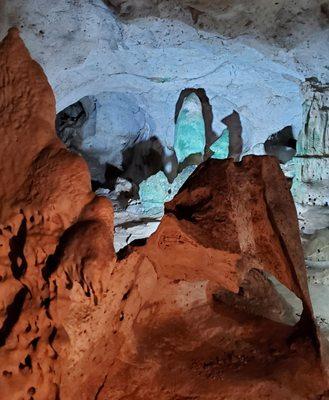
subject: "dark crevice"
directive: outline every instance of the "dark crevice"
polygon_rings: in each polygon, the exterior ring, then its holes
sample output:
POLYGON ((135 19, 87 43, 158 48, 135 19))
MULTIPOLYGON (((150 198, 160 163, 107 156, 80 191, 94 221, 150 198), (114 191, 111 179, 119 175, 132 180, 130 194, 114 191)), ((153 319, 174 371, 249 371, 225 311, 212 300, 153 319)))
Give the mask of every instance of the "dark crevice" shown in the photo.
POLYGON ((174 208, 167 211, 167 213, 170 213, 174 215, 179 220, 185 220, 194 223, 196 223, 198 219, 197 220, 197 215, 200 211, 205 209, 205 208, 212 198, 211 194, 208 195, 198 200, 198 201, 192 204, 176 204, 174 208))
POLYGON ((116 257, 118 261, 122 261, 124 259, 128 257, 131 252, 131 246, 128 244, 122 248, 116 253, 116 257))
POLYGON ((196 222, 196 220, 193 215, 194 215, 195 211, 195 207, 194 206, 186 205, 188 206, 178 204, 173 212, 173 213, 179 221, 180 220, 185 220, 194 223, 196 222))
POLYGON ((30 342, 30 346, 31 345, 33 350, 35 351, 37 347, 38 343, 40 339, 40 336, 39 336, 35 338, 30 342))
POLYGON ((104 387, 107 379, 108 374, 106 374, 102 383, 99 387, 95 395, 94 400, 97 400, 99 395, 104 387))
POLYGON ((271 209, 268 205, 266 197, 265 189, 263 194, 265 203, 266 204, 267 214, 273 230, 276 236, 279 240, 282 251, 289 266, 289 270, 291 274, 291 277, 299 292, 294 294, 302 300, 303 309, 301 317, 299 321, 296 325, 295 333, 291 336, 290 341, 292 342, 300 336, 306 335, 310 337, 312 341, 317 352, 320 352, 320 343, 318 338, 312 310, 304 297, 304 293, 299 281, 295 267, 284 239, 276 223, 275 218, 271 209))
POLYGON ((60 386, 56 384, 56 395, 55 400, 61 400, 60 395, 60 386))
POLYGON ((146 245, 148 238, 140 238, 132 241, 128 244, 119 250, 116 254, 117 260, 120 261, 121 261, 126 258, 132 253, 133 247, 142 247, 146 245))
POLYGON ((96 180, 91 180, 92 190, 94 192, 99 189, 104 187, 104 184, 103 183, 96 180))
POLYGON ((54 341, 57 334, 57 328, 55 327, 54 326, 48 338, 48 341, 50 346, 54 352, 54 358, 56 359, 58 358, 58 354, 56 350, 54 349, 53 344, 54 341))
POLYGON ((106 165, 105 176, 105 180, 107 188, 112 191, 113 190, 115 189, 115 186, 117 178, 121 176, 123 172, 121 169, 113 165, 107 163, 106 165))
POLYGON ((77 137, 70 135, 74 132, 74 128, 78 126, 82 127, 87 118, 87 114, 81 101, 78 101, 57 114, 55 123, 56 131, 60 139, 72 150, 79 153, 78 145, 79 141, 77 137))
MULTIPOLYGON (((168 156, 166 156, 163 145, 155 135, 146 140, 133 144, 135 145, 129 147, 122 152, 122 171, 120 175, 122 177, 133 183, 138 187, 141 182, 160 171, 164 171, 164 167, 168 161, 168 156)), ((113 179, 117 177, 119 173, 116 169, 108 165, 105 175, 106 177, 106 182, 109 182, 110 186, 113 187, 113 179)))
POLYGON ((133 288, 129 288, 127 292, 123 295, 122 300, 122 301, 126 301, 128 298, 132 289, 133 288))
POLYGON ((242 151, 243 146, 242 133, 242 127, 239 114, 234 110, 231 114, 227 116, 221 121, 226 125, 229 132, 229 156, 233 158, 235 161, 239 161, 242 151))
POLYGON ((23 362, 20 362, 19 367, 20 370, 24 370, 22 369, 29 368, 27 369, 32 370, 32 361, 30 355, 27 355, 24 360, 24 364, 23 362))
POLYGON ((22 287, 15 296, 13 302, 7 306, 6 313, 7 317, 6 317, 0 330, 0 347, 4 346, 8 337, 18 320, 22 310, 28 290, 26 287, 22 287))
POLYGON ((133 240, 130 244, 130 246, 138 247, 142 247, 146 245, 147 241, 147 238, 141 238, 133 240))
POLYGON ((159 220, 158 218, 150 217, 144 217, 146 218, 142 218, 137 221, 129 221, 121 223, 116 225, 116 228, 122 228, 127 229, 133 227, 138 226, 143 223, 143 224, 145 223, 146 224, 152 222, 159 222, 159 220))
POLYGON ((265 151, 267 155, 275 156, 282 163, 286 163, 294 157, 296 153, 296 141, 293 135, 292 126, 286 126, 286 127, 272 135, 268 138, 264 144, 265 151))
POLYGON ((62 235, 56 248, 54 254, 49 255, 46 261, 46 263, 42 271, 42 275, 44 280, 48 282, 50 277, 57 269, 61 260, 63 257, 65 249, 71 238, 74 237, 75 233, 80 230, 83 226, 88 224, 91 221, 81 221, 68 228, 62 235))
POLYGON ((24 274, 27 268, 27 262, 24 253, 24 249, 26 241, 27 231, 27 227, 26 220, 24 217, 23 219, 17 233, 17 235, 12 237, 9 242, 10 250, 9 254, 9 258, 11 262, 11 269, 14 277, 19 280, 24 274))

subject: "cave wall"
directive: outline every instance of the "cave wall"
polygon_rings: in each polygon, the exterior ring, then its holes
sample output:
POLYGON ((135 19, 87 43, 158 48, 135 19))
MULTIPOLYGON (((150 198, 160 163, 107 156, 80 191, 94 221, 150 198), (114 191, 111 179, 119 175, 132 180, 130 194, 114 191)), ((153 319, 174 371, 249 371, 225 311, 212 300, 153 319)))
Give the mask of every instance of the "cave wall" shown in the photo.
MULTIPOLYGON (((159 17, 149 17, 121 22, 102 1, 95 0, 86 2, 62 1, 50 5, 46 2, 39 2, 37 14, 32 3, 6 2, 6 23, 1 26, 1 36, 11 24, 16 24, 21 28, 22 35, 33 55, 45 69, 57 98, 57 112, 86 96, 96 96, 103 91, 120 93, 134 98, 140 107, 146 111, 154 122, 150 135, 156 135, 166 147, 171 148, 174 140, 174 130, 173 121, 176 103, 182 90, 186 88, 203 88, 209 98, 213 113, 213 129, 219 136, 226 127, 221 121, 235 110, 239 113, 243 131, 244 153, 255 152, 254 147, 259 143, 264 143, 268 136, 288 125, 292 125, 295 137, 300 131, 302 118, 300 84, 308 70, 288 48, 269 41, 251 28, 241 37, 225 38, 217 32, 196 29, 192 20, 183 21, 159 17)), ((322 52, 322 66, 326 63, 326 52, 322 52)))
MULTIPOLYGON (((304 90, 304 79, 317 78, 320 86, 329 81, 328 5, 326 1, 292 1, 236 0, 232 2, 199 0, 141 1, 62 0, 50 4, 46 1, 9 1, 1 0, 0 36, 4 36, 8 28, 14 24, 18 27, 32 55, 44 68, 55 93, 57 113, 78 102, 86 105, 85 112, 87 116, 68 126, 62 137, 65 143, 85 157, 97 186, 108 176, 120 174, 115 168, 128 169, 124 177, 139 183, 161 170, 172 180, 177 174, 174 155, 175 119, 184 91, 203 91, 207 104, 201 98, 204 112, 207 107, 206 131, 214 140, 224 133, 231 115, 236 115, 241 125, 242 147, 237 154, 267 154, 264 145, 271 136, 290 126, 295 141, 305 129, 305 107, 312 99, 312 92, 304 90), (151 160, 154 166, 146 165, 145 160, 151 160)), ((284 168, 286 175, 300 181, 296 158, 294 167, 289 163, 284 168)), ((298 202, 305 202, 305 184, 293 191, 298 202)), ((321 204, 326 205, 325 195, 317 196, 318 185, 311 182, 313 199, 322 197, 321 204)), ((284 157, 293 153, 293 148, 287 148, 284 157)), ((325 170, 317 167, 316 172, 325 170)))
POLYGON ((0 81, 4 87, 0 99, 0 137, 3 144, 0 150, 1 177, 0 250, 0 386, 2 399, 22 400, 125 399, 137 400, 158 398, 164 400, 188 398, 218 400, 218 394, 233 400, 325 398, 328 388, 324 341, 317 327, 308 290, 295 208, 288 184, 275 157, 247 156, 239 163, 231 159, 207 161, 199 166, 172 201, 166 205, 165 215, 157 231, 146 241, 127 247, 117 255, 113 248, 113 210, 110 201, 92 193, 87 165, 83 158, 68 151, 55 133, 55 99, 44 72, 31 58, 16 29, 12 29, 0 46, 0 81), (302 313, 296 316, 268 277, 274 278, 300 300, 302 313))
POLYGON ((88 96, 98 100, 91 117, 98 133, 92 134, 90 125, 84 129, 90 133, 78 133, 82 137, 73 144, 86 157, 94 179, 100 181, 106 170, 106 162, 120 167, 123 152, 128 147, 155 137, 160 141, 169 170, 173 167, 170 163, 173 152, 175 127, 174 122, 176 105, 183 90, 187 88, 203 89, 209 100, 212 114, 211 130, 215 138, 220 136, 226 127, 222 121, 233 113, 237 113, 241 122, 243 145, 242 154, 265 154, 264 144, 269 137, 289 125, 296 140, 303 126, 303 107, 306 95, 301 88, 305 79, 314 76, 323 82, 329 81, 328 17, 326 3, 315 0, 306 2, 253 0, 250 4, 240 0, 232 2, 220 1, 115 1, 90 0, 86 1, 58 1, 54 4, 41 0, 37 5, 32 1, 1 1, 3 23, 0 27, 1 37, 12 24, 18 27, 33 56, 44 68, 55 93, 58 112, 88 96))

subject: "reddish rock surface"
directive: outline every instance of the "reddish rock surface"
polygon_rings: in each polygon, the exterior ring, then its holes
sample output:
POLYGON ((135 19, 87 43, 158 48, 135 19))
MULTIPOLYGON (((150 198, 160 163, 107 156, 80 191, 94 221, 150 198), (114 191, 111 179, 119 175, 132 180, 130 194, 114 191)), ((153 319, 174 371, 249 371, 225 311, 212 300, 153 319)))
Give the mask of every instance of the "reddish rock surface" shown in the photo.
POLYGON ((55 111, 54 97, 43 71, 30 57, 16 30, 12 30, 0 46, 0 162, 1 168, 0 191, 1 200, 0 277, 1 318, 0 325, 0 399, 70 400, 141 399, 179 400, 210 399, 328 399, 328 384, 323 366, 323 350, 313 318, 294 205, 288 187, 276 161, 268 157, 247 157, 241 162, 210 160, 198 168, 171 203, 166 205, 166 213, 158 229, 143 246, 130 246, 117 257, 113 249, 113 214, 111 205, 105 198, 98 198, 91 192, 89 172, 83 159, 67 151, 56 136, 54 127, 55 111), (266 273, 275 277, 302 300, 304 308, 300 323, 294 326, 287 322, 287 306, 268 279, 266 273))

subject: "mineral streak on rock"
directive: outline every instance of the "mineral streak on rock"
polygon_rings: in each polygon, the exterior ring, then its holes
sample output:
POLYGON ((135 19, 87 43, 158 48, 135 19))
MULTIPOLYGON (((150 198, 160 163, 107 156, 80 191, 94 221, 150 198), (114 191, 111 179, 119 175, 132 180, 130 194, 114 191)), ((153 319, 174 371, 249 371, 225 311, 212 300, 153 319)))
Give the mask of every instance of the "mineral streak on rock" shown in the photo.
POLYGON ((178 194, 166 207, 166 213, 156 233, 142 246, 129 246, 116 257, 113 250, 113 218, 111 204, 105 198, 95 197, 90 188, 90 178, 85 162, 65 149, 54 133, 55 109, 53 94, 41 69, 30 57, 16 30, 11 30, 0 46, 0 123, 1 207, 0 280, 1 312, 0 339, 0 398, 5 400, 142 399, 322 399, 328 392, 328 383, 325 375, 308 292, 294 206, 285 180, 276 161, 268 157, 248 157, 236 164, 231 160, 209 160, 197 168, 178 194), (302 300, 304 308, 300 323, 294 326, 287 323, 285 306, 266 276, 264 270, 274 276, 302 300))

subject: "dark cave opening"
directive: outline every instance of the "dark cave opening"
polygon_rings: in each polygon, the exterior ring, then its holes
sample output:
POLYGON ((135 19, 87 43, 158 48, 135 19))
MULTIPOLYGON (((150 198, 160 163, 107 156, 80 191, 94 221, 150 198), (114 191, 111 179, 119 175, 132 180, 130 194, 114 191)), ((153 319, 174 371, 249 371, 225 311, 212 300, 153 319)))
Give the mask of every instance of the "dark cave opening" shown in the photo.
POLYGON ((267 155, 274 156, 279 159, 280 163, 285 163, 289 161, 293 158, 296 153, 296 145, 297 141, 294 138, 291 125, 285 127, 281 130, 275 133, 268 138, 264 144, 265 151, 267 155))

